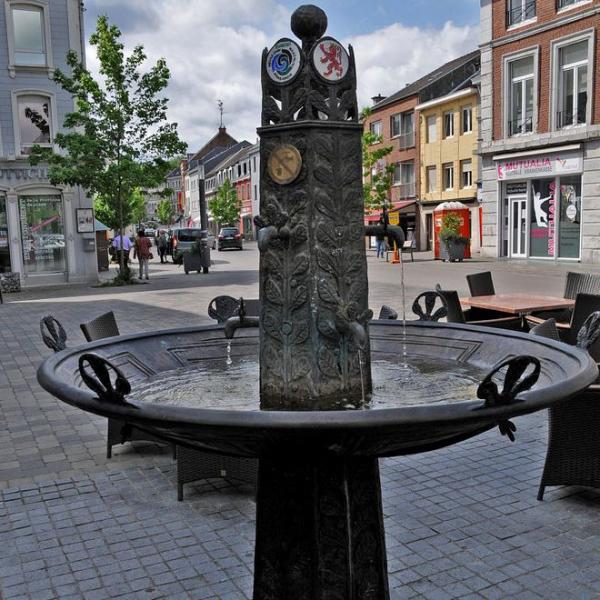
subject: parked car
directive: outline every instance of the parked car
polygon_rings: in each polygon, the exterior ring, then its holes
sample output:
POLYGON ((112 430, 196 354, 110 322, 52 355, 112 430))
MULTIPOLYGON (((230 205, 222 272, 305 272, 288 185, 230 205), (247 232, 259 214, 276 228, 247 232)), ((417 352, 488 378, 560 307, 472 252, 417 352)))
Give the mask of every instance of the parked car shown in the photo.
POLYGON ((206 240, 207 245, 212 249, 215 249, 215 237, 208 230, 204 230, 197 228, 181 228, 172 230, 173 242, 173 247, 172 258, 174 263, 178 264, 182 264, 183 258, 183 253, 191 249, 194 244, 197 240, 206 240))
POLYGON ((228 248, 236 248, 242 251, 243 247, 242 237, 238 228, 232 227, 222 227, 218 236, 218 251, 228 248))
POLYGON ((153 228, 144 228, 144 232, 146 237, 153 238, 156 236, 156 230, 153 228))

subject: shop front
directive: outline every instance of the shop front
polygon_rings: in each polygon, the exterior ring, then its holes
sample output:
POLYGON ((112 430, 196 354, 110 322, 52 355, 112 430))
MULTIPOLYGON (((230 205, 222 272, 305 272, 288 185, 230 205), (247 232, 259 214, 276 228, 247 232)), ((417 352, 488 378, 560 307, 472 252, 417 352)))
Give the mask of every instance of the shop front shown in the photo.
POLYGON ((566 151, 542 154, 526 153, 494 157, 500 196, 499 227, 499 256, 510 258, 562 259, 579 260, 581 255, 582 212, 584 207, 582 195, 583 156, 581 151, 566 151))
POLYGON ((47 178, 47 169, 16 166, 7 167, 0 165, 0 276, 4 282, 16 280, 21 285, 28 286, 72 282, 96 281, 97 277, 97 266, 95 258, 95 237, 91 201, 80 190, 52 186, 47 178))

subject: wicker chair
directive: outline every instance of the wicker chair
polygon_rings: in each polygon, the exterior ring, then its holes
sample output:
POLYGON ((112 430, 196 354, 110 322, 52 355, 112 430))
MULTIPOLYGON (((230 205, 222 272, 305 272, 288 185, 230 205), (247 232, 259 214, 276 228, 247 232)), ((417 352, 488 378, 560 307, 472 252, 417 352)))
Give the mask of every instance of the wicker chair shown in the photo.
POLYGON ((519 331, 522 330, 522 318, 514 316, 507 316, 483 319, 479 318, 479 314, 475 317, 470 309, 463 311, 460 302, 458 294, 455 290, 442 290, 438 283, 435 290, 444 297, 447 309, 447 322, 478 325, 519 331))
POLYGON ((387 305, 382 305, 379 313, 378 320, 398 320, 398 314, 396 310, 387 305))
MULTIPOLYGON (((223 323, 233 316, 237 316, 240 306, 240 299, 225 295, 214 297, 210 302, 208 308, 208 315, 219 323, 223 323)), ((245 316, 260 316, 260 311, 261 307, 260 300, 256 299, 244 299, 245 316)))
MULTIPOLYGON (((563 298, 575 300, 578 293, 595 294, 600 294, 600 276, 595 274, 572 272, 566 274, 565 286, 563 298)), ((558 327, 569 323, 573 313, 573 309, 561 309, 563 310, 545 311, 537 312, 531 315, 525 317, 526 321, 530 328, 550 318, 554 318, 557 322, 558 327)))
POLYGON ((495 294, 495 290, 491 272, 487 271, 468 275, 466 276, 471 296, 486 296, 495 294))
MULTIPOLYGON (((571 485, 579 485, 600 488, 600 384, 594 384, 566 402, 553 406, 549 409, 548 444, 547 454, 538 492, 537 499, 542 502, 546 486, 571 485)), ((600 332, 598 328, 600 312, 589 314, 584 325, 596 325, 595 331, 580 331, 578 337, 578 345, 587 347, 588 351, 596 345, 594 341, 600 332)), ((543 324, 532 329, 530 333, 557 340, 558 332, 554 320, 550 319, 543 324)), ((598 362, 598 354, 592 357, 598 362)))
MULTIPOLYGON (((112 456, 112 447, 117 444, 121 444, 130 441, 150 441, 164 443, 162 439, 140 430, 123 421, 112 418, 108 418, 107 443, 107 449, 106 456, 109 460, 112 456)), ((109 311, 87 323, 82 323, 80 327, 87 341, 90 342, 104 338, 116 336, 120 334, 116 320, 113 312, 109 311)), ((176 446, 172 444, 173 452, 173 456, 176 457, 176 446)))
POLYGON ((119 332, 118 326, 113 312, 109 311, 87 323, 82 323, 80 326, 86 340, 89 342, 109 337, 118 336, 119 332))

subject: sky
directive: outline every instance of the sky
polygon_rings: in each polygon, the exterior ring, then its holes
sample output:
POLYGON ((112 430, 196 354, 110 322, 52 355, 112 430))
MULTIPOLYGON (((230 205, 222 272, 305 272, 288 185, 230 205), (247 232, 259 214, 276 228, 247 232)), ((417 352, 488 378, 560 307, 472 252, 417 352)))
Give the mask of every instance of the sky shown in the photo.
MULTIPOLYGON (((215 134, 219 125, 218 99, 224 102, 224 123, 229 133, 238 140, 256 141, 256 129, 260 124, 260 63, 262 50, 282 37, 295 37, 290 29, 290 15, 301 2, 287 0, 106 0, 85 0, 85 19, 86 39, 94 30, 97 16, 103 14, 120 29, 126 51, 139 44, 143 45, 148 58, 148 67, 160 58, 165 58, 172 75, 166 95, 169 99, 169 120, 177 122, 181 138, 188 143, 188 151, 195 152, 215 134)), ((448 61, 477 48, 478 42, 479 0, 322 0, 315 2, 327 13, 329 24, 327 34, 354 48, 357 65, 359 107, 371 105, 370 97, 378 94, 389 95, 448 61)), ((87 66, 94 74, 98 74, 98 64, 93 47, 87 46, 87 66)))

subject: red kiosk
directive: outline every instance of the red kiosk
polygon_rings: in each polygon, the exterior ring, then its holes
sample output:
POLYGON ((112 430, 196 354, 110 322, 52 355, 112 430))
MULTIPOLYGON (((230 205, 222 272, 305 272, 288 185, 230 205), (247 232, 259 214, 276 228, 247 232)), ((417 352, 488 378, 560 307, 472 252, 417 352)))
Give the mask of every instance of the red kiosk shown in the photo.
MULTIPOLYGON (((470 209, 462 203, 457 201, 452 201, 439 204, 434 210, 434 255, 435 259, 441 259, 440 243, 439 234, 441 229, 443 216, 450 213, 458 215, 461 220, 460 234, 470 240, 471 236, 470 209)), ((465 249, 465 258, 471 258, 470 242, 465 249)))

